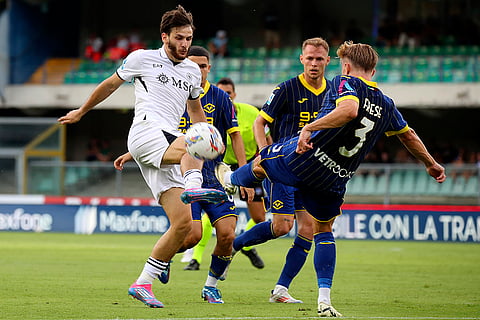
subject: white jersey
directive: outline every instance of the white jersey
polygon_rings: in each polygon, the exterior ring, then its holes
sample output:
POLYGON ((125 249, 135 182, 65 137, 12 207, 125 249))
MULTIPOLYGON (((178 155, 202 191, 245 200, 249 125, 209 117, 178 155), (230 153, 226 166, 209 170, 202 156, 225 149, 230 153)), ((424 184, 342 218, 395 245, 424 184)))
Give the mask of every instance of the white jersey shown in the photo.
POLYGON ((154 121, 161 128, 173 130, 177 130, 181 117, 185 111, 187 99, 198 97, 203 91, 201 84, 201 74, 198 65, 190 60, 185 59, 181 62, 177 63, 172 62, 168 57, 163 46, 162 48, 153 50, 137 50, 129 54, 124 60, 122 64, 117 70, 117 74, 123 81, 134 81, 135 91, 135 110, 134 123, 143 120, 154 121))

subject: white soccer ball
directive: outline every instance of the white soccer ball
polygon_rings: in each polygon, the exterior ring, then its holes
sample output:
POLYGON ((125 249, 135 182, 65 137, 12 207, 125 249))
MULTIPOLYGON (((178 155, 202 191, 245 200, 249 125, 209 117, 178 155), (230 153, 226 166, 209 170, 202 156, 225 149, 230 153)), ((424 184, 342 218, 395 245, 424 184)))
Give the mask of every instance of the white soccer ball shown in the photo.
POLYGON ((187 131, 185 135, 186 151, 192 156, 198 159, 207 160, 215 159, 225 151, 225 147, 220 132, 214 126, 205 122, 194 123, 187 131))

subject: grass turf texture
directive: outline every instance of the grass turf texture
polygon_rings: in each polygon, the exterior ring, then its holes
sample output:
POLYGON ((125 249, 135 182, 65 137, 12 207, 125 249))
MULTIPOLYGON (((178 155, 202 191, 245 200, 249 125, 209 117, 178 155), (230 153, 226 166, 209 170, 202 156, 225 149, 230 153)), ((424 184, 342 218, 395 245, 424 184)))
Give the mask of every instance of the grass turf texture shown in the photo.
MULTIPOLYGON (((174 319, 187 318, 206 319, 213 318, 297 319, 316 318, 317 288, 311 253, 305 266, 290 288, 290 293, 296 298, 303 300, 305 304, 276 304, 268 302, 270 291, 274 287, 287 251, 293 240, 286 238, 272 241, 256 247, 267 266, 260 270, 253 268, 248 259, 240 253, 234 259, 226 281, 219 284, 225 304, 211 305, 201 299, 200 292, 206 278, 214 238, 210 242, 199 271, 182 271, 185 264, 180 262, 180 254, 174 258, 170 282, 166 286, 157 281, 153 287, 155 294, 166 305, 165 309, 151 309, 127 296, 127 289, 138 275, 157 237, 142 235, 91 235, 20 233, 0 232, 0 319, 144 319, 165 318, 174 319)), ((355 319, 377 318, 480 319, 480 244, 384 241, 355 241, 337 240, 337 266, 332 293, 332 303, 346 318, 355 319)))

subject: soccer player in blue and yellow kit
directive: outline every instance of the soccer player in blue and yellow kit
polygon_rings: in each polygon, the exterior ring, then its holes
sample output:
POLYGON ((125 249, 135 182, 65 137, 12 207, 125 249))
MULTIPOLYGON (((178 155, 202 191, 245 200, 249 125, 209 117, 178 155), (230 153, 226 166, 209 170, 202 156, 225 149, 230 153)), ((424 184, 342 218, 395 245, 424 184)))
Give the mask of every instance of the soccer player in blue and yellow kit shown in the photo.
MULTIPOLYGON (((264 129, 267 124, 271 131, 271 137, 274 142, 283 142, 298 134, 303 127, 315 119, 320 109, 324 98, 330 87, 330 82, 324 78, 325 69, 330 60, 328 43, 323 38, 311 38, 303 42, 300 60, 304 67, 303 73, 280 84, 274 89, 270 97, 263 107, 254 124, 255 137, 260 150, 268 145, 264 129)), ((296 187, 284 185, 278 182, 272 182, 265 180, 265 186, 268 196, 267 204, 273 216, 273 220, 260 223, 237 237, 234 242, 234 250, 238 251, 246 246, 262 243, 282 236, 288 233, 297 219, 298 232, 291 248, 287 254, 285 264, 277 283, 270 297, 270 302, 291 303, 302 303, 302 301, 294 298, 289 294, 288 289, 294 278, 304 265, 313 241, 313 220, 307 212, 297 194, 296 187)))
MULTIPOLYGON (((234 81, 226 76, 217 81, 216 86, 224 91, 230 96, 235 108, 239 129, 242 137, 247 161, 253 161, 258 152, 258 149, 252 128, 254 122, 259 112, 258 108, 246 103, 235 102, 236 94, 234 81)), ((246 201, 250 217, 244 229, 248 230, 256 224, 265 221, 265 210, 263 202, 264 191, 262 186, 259 186, 252 190, 253 194, 249 195, 249 190, 242 188, 239 193, 240 200, 246 201), (254 199, 247 202, 249 197, 254 199)), ((186 251, 183 256, 182 261, 187 257, 189 263, 183 270, 199 270, 205 248, 212 235, 213 228, 207 215, 202 215, 202 238, 195 246, 190 254, 186 251)), ((223 161, 234 169, 238 168, 238 162, 231 142, 231 138, 227 135, 227 141, 223 161)), ((249 258, 253 266, 260 269, 264 268, 264 263, 254 247, 245 247, 240 251, 249 258)))
MULTIPOLYGON (((202 238, 202 226, 201 217, 202 211, 206 212, 212 225, 216 230, 217 242, 212 255, 211 262, 206 282, 202 292, 202 297, 210 303, 223 303, 220 292, 217 288, 217 284, 231 260, 232 246, 235 235, 235 231, 237 216, 233 199, 221 203, 213 204, 206 201, 199 201, 191 205, 193 224, 192 230, 184 242, 184 248, 191 248, 202 238)), ((234 107, 229 95, 222 90, 208 82, 207 77, 211 67, 209 53, 204 47, 192 46, 189 51, 188 58, 199 65, 202 76, 202 86, 205 92, 200 95, 200 100, 206 115, 207 121, 215 126, 222 135, 222 140, 226 143, 228 134, 232 142, 233 151, 239 163, 246 164, 246 158, 242 138, 239 130, 234 107)), ((205 161, 202 171, 203 179, 203 186, 215 186, 223 190, 222 186, 215 176, 215 165, 223 160, 223 154, 213 161, 205 161)), ((180 121, 179 130, 184 132, 190 127, 191 122, 187 112, 180 121)))
POLYGON ((332 231, 333 220, 340 215, 347 183, 367 154, 382 135, 392 136, 396 135, 406 148, 425 166, 427 173, 440 183, 446 180, 445 170, 431 155, 413 129, 410 128, 396 107, 392 99, 384 95, 372 79, 378 59, 378 54, 371 46, 364 44, 357 44, 347 41, 340 46, 337 52, 342 68, 342 75, 332 79, 332 88, 328 94, 321 112, 316 120, 303 128, 300 135, 282 143, 274 144, 262 150, 253 163, 242 167, 233 173, 223 171, 224 167, 218 167, 217 175, 227 188, 232 185, 252 186, 266 177, 274 183, 278 182, 297 187, 299 195, 305 207, 314 219, 314 239, 315 245, 314 262, 319 290, 318 301, 318 315, 329 317, 337 317, 342 315, 331 306, 330 293, 336 261, 335 240, 332 231))

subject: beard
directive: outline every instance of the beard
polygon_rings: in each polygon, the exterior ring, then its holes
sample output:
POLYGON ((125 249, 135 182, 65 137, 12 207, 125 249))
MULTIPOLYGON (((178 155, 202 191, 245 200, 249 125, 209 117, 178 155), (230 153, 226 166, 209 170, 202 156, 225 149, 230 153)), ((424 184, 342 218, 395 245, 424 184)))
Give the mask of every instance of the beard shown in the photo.
POLYGON ((179 60, 183 60, 187 57, 188 49, 186 51, 183 55, 178 50, 174 45, 169 42, 167 45, 168 49, 169 49, 170 53, 175 59, 179 60))

